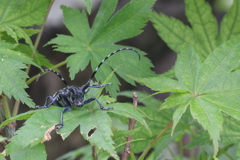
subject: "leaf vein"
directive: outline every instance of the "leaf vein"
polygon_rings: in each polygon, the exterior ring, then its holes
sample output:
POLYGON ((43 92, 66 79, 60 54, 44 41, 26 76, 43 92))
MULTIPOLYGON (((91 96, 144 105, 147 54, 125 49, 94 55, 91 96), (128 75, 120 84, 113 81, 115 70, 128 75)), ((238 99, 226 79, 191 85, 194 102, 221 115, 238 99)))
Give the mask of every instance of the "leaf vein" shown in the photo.
POLYGON ((229 56, 230 56, 233 50, 240 45, 240 42, 238 42, 237 45, 236 45, 232 48, 231 49, 227 55, 221 60, 223 61, 220 61, 220 62, 213 70, 210 74, 205 80, 199 88, 198 92, 199 94, 201 90, 208 81, 214 74, 215 72, 221 65, 228 57, 229 56))

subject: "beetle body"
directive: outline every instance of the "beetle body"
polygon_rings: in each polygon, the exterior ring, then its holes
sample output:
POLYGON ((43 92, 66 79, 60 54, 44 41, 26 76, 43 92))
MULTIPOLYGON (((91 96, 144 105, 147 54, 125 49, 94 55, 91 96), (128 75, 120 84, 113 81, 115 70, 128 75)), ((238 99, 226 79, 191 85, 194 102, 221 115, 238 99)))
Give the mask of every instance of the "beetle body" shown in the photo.
POLYGON ((76 86, 69 86, 62 76, 57 72, 51 69, 46 69, 40 73, 40 74, 36 81, 38 81, 39 77, 45 72, 49 71, 55 73, 67 86, 57 92, 52 96, 48 96, 46 99, 45 104, 42 106, 38 105, 34 108, 47 108, 51 106, 51 105, 55 105, 59 107, 63 107, 64 108, 62 111, 60 118, 60 123, 54 127, 58 130, 62 128, 63 126, 63 113, 70 110, 75 106, 77 107, 81 107, 95 100, 96 100, 100 108, 100 109, 105 110, 113 109, 112 107, 106 108, 103 107, 103 106, 97 98, 93 97, 90 98, 86 100, 84 100, 84 95, 88 92, 90 88, 97 88, 106 87, 112 84, 112 83, 103 84, 91 85, 90 83, 94 77, 100 67, 109 57, 118 52, 124 50, 131 50, 137 53, 140 59, 140 57, 139 53, 135 50, 130 48, 123 48, 113 52, 103 59, 94 71, 91 77, 86 84, 80 87, 76 86))

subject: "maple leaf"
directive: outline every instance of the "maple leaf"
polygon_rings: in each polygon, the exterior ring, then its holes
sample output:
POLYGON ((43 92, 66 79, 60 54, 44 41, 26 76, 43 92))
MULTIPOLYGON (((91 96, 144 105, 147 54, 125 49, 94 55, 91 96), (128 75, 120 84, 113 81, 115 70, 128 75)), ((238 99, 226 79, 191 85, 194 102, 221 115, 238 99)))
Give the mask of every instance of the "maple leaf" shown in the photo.
POLYGON ((179 20, 172 17, 169 17, 161 13, 160 14, 153 12, 150 18, 150 20, 153 24, 159 35, 167 44, 172 50, 178 53, 181 51, 181 46, 186 43, 194 46, 200 53, 204 58, 209 54, 217 47, 221 44, 227 41, 240 34, 240 27, 239 29, 240 21, 240 9, 239 11, 240 3, 238 0, 234 0, 233 4, 230 9, 228 13, 224 16, 221 23, 219 28, 216 19, 212 13, 211 5, 204 0, 185 0, 186 10, 186 16, 190 24, 190 27, 179 20), (220 28, 220 31, 217 29, 220 28))
MULTIPOLYGON (((58 48, 54 49, 66 53, 76 53, 71 55, 66 59, 69 69, 71 79, 74 79, 75 74, 82 70, 84 70, 91 60, 92 69, 95 69, 100 62, 109 54, 118 49, 128 47, 114 44, 119 41, 133 37, 141 33, 144 26, 148 19, 148 17, 155 0, 139 0, 137 1, 133 0, 126 5, 120 10, 114 14, 113 14, 117 4, 117 0, 103 0, 99 9, 92 27, 90 28, 86 13, 83 11, 81 12, 77 9, 74 10, 65 6, 61 6, 65 20, 64 23, 72 35, 73 36, 59 35, 46 44, 57 44, 53 46, 58 48)), ((141 59, 139 63, 137 54, 132 51, 127 50, 116 54, 101 67, 96 75, 97 81, 103 82, 105 79, 112 71, 110 66, 114 69, 120 67, 115 71, 118 75, 128 82, 134 85, 134 81, 126 76, 128 74, 135 75, 133 76, 149 77, 154 75, 150 68, 152 65, 148 59, 144 57, 145 53, 139 51, 141 55, 141 59)), ((107 89, 111 95, 116 96, 116 91, 119 90, 119 81, 114 73, 110 81, 114 84, 107 89)))
MULTIPOLYGON (((112 134, 111 124, 112 122, 110 117, 107 112, 99 109, 98 103, 92 103, 80 108, 75 107, 71 111, 64 113, 64 127, 58 132, 64 140, 80 125, 80 132, 85 139, 89 141, 91 145, 94 145, 98 148, 103 150, 109 154, 116 159, 118 158, 114 145, 114 141, 112 140, 113 132, 112 134)), ((59 118, 62 111, 62 107, 51 107, 51 108, 32 111, 27 112, 7 120, 1 124, 1 126, 5 125, 10 122, 16 120, 28 119, 23 127, 16 131, 16 135, 10 139, 11 143, 7 147, 6 153, 11 154, 15 152, 20 149, 29 150, 24 148, 33 147, 40 144, 42 141, 46 132, 51 128, 55 128, 55 125, 59 123, 59 118)), ((107 107, 114 107, 114 109, 107 111, 123 116, 130 117, 136 119, 139 123, 145 127, 148 132, 151 132, 148 126, 143 118, 143 115, 135 109, 131 104, 117 103, 109 104, 108 103, 107 107)), ((107 96, 101 96, 99 100, 102 104, 106 105, 107 102, 112 102, 116 100, 107 96)), ((93 90, 90 90, 88 96, 96 97, 96 92, 93 90)))
POLYGON ((218 150, 218 142, 220 139, 220 131, 222 131, 223 119, 222 112, 240 121, 239 95, 240 93, 240 70, 234 71, 235 68, 239 66, 240 48, 240 36, 237 37, 228 41, 217 48, 201 63, 200 53, 191 45, 184 45, 181 52, 178 56, 175 66, 175 73, 177 80, 163 77, 145 78, 141 78, 131 77, 137 81, 141 82, 152 89, 160 93, 169 92, 175 92, 162 104, 161 109, 171 108, 175 106, 178 106, 173 115, 174 124, 173 125, 172 132, 173 132, 181 117, 189 106, 192 117, 198 121, 208 132, 213 143, 214 149, 214 157, 216 157, 218 150))

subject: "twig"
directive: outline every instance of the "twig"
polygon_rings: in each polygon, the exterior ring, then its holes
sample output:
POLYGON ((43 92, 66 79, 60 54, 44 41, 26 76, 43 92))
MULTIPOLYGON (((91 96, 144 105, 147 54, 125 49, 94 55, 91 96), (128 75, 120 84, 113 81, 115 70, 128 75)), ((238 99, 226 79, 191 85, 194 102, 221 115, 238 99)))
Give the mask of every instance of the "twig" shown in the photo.
MULTIPOLYGON (((122 156, 121 160, 127 160, 129 155, 130 155, 131 151, 130 144, 131 139, 132 141, 132 135, 130 135, 128 136, 126 141, 130 143, 126 143, 122 156)), ((129 118, 129 128, 127 129, 132 130, 134 129, 134 124, 135 126, 136 120, 133 118, 129 118)), ((134 91, 133 96, 133 104, 136 108, 137 107, 138 101, 138 96, 134 91)))
POLYGON ((98 160, 97 151, 96 150, 96 146, 94 144, 92 147, 92 152, 93 160, 98 160))
POLYGON ((6 119, 12 118, 11 117, 11 115, 9 106, 7 101, 7 97, 6 96, 2 96, 2 99, 1 99, 3 106, 4 111, 6 119))

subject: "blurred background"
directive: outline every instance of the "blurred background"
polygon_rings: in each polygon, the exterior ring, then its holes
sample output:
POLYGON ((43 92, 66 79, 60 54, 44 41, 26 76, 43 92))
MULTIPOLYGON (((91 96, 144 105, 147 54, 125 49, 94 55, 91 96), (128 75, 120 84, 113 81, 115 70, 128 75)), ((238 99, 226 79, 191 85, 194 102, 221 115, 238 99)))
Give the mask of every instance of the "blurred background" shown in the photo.
MULTIPOLYGON (((176 53, 169 49, 169 48, 158 35, 158 34, 149 21, 143 29, 143 32, 139 35, 130 39, 119 42, 119 44, 137 48, 147 53, 147 57, 151 60, 154 66, 152 69, 157 74, 161 74, 170 69, 174 65, 176 58, 176 53)), ((52 64, 56 64, 65 60, 68 54, 66 54, 54 51, 51 45, 43 47, 46 43, 58 34, 62 34, 69 35, 70 33, 64 25, 63 22, 62 10, 60 9, 60 5, 65 5, 74 8, 78 8, 81 10, 86 10, 83 0, 55 0, 49 15, 47 21, 38 49, 39 53, 43 54, 52 64)), ((62 141, 61 137, 53 132, 52 133, 52 138, 49 142, 45 142, 47 150, 48 159, 52 160, 64 154, 87 144, 87 141, 85 141, 77 130, 80 130, 78 128, 64 141, 62 141)), ((49 73, 41 77, 37 84, 32 83, 27 90, 28 93, 36 104, 44 104, 46 97, 53 94, 57 91, 65 86, 57 76, 49 73)), ((163 13, 169 16, 177 18, 187 25, 189 25, 185 16, 185 6, 183 0, 157 0, 153 8, 153 10, 159 13, 163 13)), ((89 66, 83 71, 78 73, 73 81, 70 81, 68 69, 64 64, 59 70, 61 74, 69 84, 79 86, 83 85, 88 79, 92 73, 90 66, 89 66)), ((232 2, 231 0, 206 0, 213 7, 213 13, 216 17, 219 22, 228 9, 232 2)), ((132 86, 121 80, 121 91, 130 90, 146 91, 152 93, 148 88, 139 85, 135 86, 132 86)), ((102 0, 92 0, 93 5, 92 9, 92 13, 88 16, 90 25, 92 25, 102 0)), ((119 0, 119 2, 116 11, 122 8, 122 7, 131 0, 119 0)), ((30 73, 30 77, 40 73, 39 69, 32 67, 30 73)), ((27 106, 21 105, 20 109, 20 113, 30 110, 27 106)), ((168 96, 167 94, 155 95, 156 98, 163 100, 168 96)), ((187 137, 183 139, 183 144, 188 143, 188 138, 187 137)), ((21 127, 23 122, 19 122, 17 127, 21 127)), ((119 101, 130 101, 121 98, 119 101)), ((37 36, 33 36, 33 42, 37 36)), ((188 156, 187 150, 185 155, 188 156)))

